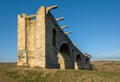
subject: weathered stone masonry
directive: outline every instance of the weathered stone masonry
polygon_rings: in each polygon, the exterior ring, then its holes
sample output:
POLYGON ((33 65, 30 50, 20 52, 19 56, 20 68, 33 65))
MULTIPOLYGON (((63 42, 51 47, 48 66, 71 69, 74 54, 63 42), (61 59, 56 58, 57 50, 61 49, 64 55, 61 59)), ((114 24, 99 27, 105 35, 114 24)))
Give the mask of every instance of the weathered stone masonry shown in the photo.
POLYGON ((50 12, 50 10, 57 8, 57 6, 46 7, 42 6, 39 9, 36 14, 30 15, 29 16, 25 14, 19 15, 18 16, 18 58, 17 65, 21 65, 33 67, 38 66, 38 67, 47 68, 51 68, 70 69, 91 69, 90 58, 90 56, 81 52, 72 42, 67 35, 68 34, 71 32, 64 32, 63 29, 68 27, 66 26, 64 26, 60 27, 57 22, 61 20, 63 20, 63 18, 57 18, 56 20, 50 12))

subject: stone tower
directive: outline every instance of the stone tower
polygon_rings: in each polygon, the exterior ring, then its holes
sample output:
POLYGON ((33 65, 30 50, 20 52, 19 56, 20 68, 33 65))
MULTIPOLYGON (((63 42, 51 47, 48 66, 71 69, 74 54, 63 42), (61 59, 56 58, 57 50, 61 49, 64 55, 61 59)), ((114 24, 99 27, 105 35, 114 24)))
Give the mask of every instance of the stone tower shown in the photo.
POLYGON ((57 22, 64 19, 63 17, 55 19, 51 13, 50 14, 50 10, 57 8, 56 4, 55 6, 45 7, 46 6, 41 6, 37 13, 32 15, 25 15, 27 14, 18 15, 18 58, 17 65, 27 66, 34 67, 36 66, 44 68, 51 68, 70 69, 91 69, 90 58, 91 57, 87 54, 82 53, 72 42, 67 35, 68 34, 71 32, 64 32, 63 29, 68 27, 66 26, 59 26, 57 22))

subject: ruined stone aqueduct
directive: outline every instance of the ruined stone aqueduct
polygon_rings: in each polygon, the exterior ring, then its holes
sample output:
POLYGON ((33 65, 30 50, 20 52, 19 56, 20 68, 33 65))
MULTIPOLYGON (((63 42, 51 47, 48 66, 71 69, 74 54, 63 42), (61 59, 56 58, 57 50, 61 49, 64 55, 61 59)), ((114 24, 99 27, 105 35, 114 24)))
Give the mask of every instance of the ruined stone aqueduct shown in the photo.
POLYGON ((55 6, 45 7, 46 6, 41 6, 37 13, 32 15, 25 15, 27 14, 18 15, 18 50, 17 55, 18 53, 18 58, 17 65, 19 66, 40 67, 44 68, 48 68, 53 69, 51 68, 60 69, 91 69, 90 58, 90 56, 89 55, 82 52, 76 47, 67 35, 68 34, 71 32, 65 32, 62 30, 68 27, 66 26, 59 26, 57 22, 64 19, 62 18, 64 17, 55 19, 51 13, 50 10, 57 8, 56 4, 55 6))

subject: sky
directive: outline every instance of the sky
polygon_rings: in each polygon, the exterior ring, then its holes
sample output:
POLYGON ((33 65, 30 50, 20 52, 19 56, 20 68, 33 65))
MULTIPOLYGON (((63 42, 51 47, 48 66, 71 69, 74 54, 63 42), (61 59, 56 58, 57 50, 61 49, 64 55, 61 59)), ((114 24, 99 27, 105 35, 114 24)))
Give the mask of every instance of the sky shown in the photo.
POLYGON ((57 23, 61 26, 66 25, 70 26, 63 31, 70 31, 73 33, 69 35, 68 35, 72 41, 77 43, 79 45, 77 46, 82 52, 90 54, 92 56, 91 60, 120 60, 120 0, 0 0, 0 62, 12 62, 17 61, 17 15, 19 14, 26 13, 27 15, 34 14, 37 12, 40 7, 40 6, 44 5, 45 6, 58 5, 58 9, 52 10, 51 12, 54 16, 55 18, 64 17, 64 20, 57 23))

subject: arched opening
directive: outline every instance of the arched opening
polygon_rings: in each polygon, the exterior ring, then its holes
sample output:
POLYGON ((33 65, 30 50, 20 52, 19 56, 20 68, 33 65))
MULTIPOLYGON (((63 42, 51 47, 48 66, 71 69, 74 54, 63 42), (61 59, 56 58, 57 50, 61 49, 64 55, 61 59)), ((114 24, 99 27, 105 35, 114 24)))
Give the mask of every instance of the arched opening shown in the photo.
POLYGON ((76 56, 75 65, 75 69, 80 69, 81 67, 81 58, 79 54, 76 56))
POLYGON ((58 64, 60 69, 72 69, 73 67, 71 56, 68 45, 64 43, 60 48, 58 54, 58 64))
POLYGON ((89 61, 89 58, 86 58, 85 61, 87 63, 89 63, 90 59, 89 61))
POLYGON ((56 38, 57 34, 56 36, 56 31, 57 30, 53 29, 53 46, 57 46, 56 45, 57 36, 56 38))

